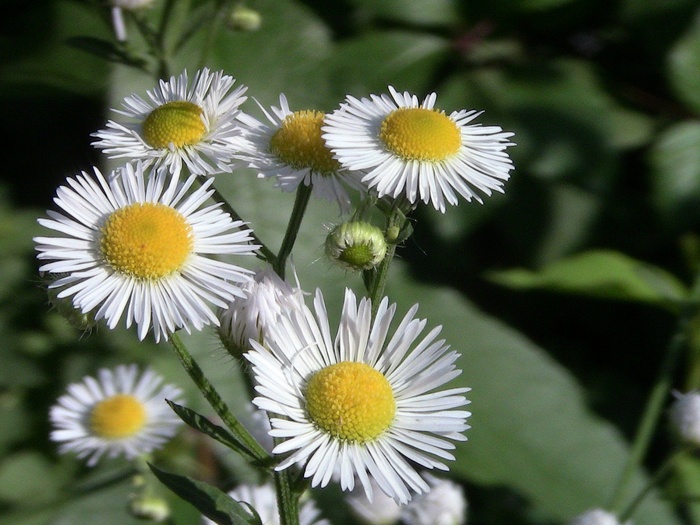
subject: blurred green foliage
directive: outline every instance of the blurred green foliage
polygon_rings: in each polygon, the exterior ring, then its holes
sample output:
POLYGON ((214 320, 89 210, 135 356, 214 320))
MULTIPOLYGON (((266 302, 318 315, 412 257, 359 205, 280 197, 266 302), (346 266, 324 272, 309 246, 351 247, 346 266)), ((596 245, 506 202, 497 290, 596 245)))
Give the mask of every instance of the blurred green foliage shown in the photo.
MULTIPOLYGON (((460 384, 473 387, 470 441, 457 447, 453 476, 465 484, 470 502, 470 523, 556 524, 587 508, 608 505, 649 390, 676 324, 676 316, 700 265, 700 3, 693 0, 494 0, 490 2, 390 0, 249 0, 263 18, 258 32, 235 32, 222 25, 203 64, 232 74, 263 105, 275 104, 283 91, 293 108, 334 109, 345 96, 385 92, 388 85, 422 95, 436 90, 441 109, 484 109, 481 122, 515 132, 514 172, 504 194, 449 209, 444 215, 422 207, 415 215, 414 235, 401 250, 388 292, 403 313, 416 301, 431 326, 443 323, 445 339, 462 353, 460 384)), ((146 363, 188 390, 190 407, 211 414, 165 345, 137 343, 134 333, 97 327, 87 334, 74 329, 49 305, 32 253, 37 220, 66 176, 106 163, 88 143, 123 96, 150 88, 154 79, 135 69, 108 63, 112 39, 108 11, 100 1, 3 2, 8 16, 0 17, 0 127, 5 154, 0 200, 0 456, 0 513, 8 525, 83 523, 85 516, 98 515, 104 525, 136 523, 125 511, 130 490, 128 465, 110 461, 90 471, 73 458, 58 456, 48 436, 47 410, 68 384, 104 366, 131 361, 146 363)), ((157 459, 162 467, 229 488, 233 482, 256 479, 253 471, 194 431, 184 431, 157 459)), ((338 313, 342 286, 360 287, 359 281, 321 260, 323 237, 338 214, 324 203, 312 202, 294 257, 304 288, 322 287, 332 309, 338 313)), ((292 201, 243 171, 217 177, 217 185, 267 244, 278 246, 292 201)), ((681 460, 664 492, 653 492, 634 519, 638 525, 700 523, 698 505, 678 498, 700 494, 700 468, 695 458, 681 460)), ((211 27, 202 27, 182 46, 176 37, 209 11, 209 1, 176 1, 169 41, 171 74, 198 67, 211 27)), ((211 380, 245 420, 239 371, 209 330, 186 338, 211 380)), ((700 387, 700 351, 693 346, 673 385, 680 390, 700 387)), ((337 525, 350 522, 337 490, 316 493, 320 504, 337 525)), ((662 424, 646 462, 654 470, 674 446, 662 424)), ((198 523, 199 514, 163 489, 180 525, 198 523)), ((162 9, 157 6, 146 15, 157 24, 162 9)), ((644 484, 644 472, 637 473, 636 486, 644 484)))

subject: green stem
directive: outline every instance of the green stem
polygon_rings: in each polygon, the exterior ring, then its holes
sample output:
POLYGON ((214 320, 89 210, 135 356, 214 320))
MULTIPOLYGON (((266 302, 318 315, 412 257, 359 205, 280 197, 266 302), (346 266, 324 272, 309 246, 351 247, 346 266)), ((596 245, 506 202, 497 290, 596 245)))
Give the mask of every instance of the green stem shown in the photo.
POLYGON ((206 39, 204 43, 201 47, 198 69, 202 69, 207 63, 208 57, 213 47, 221 27, 227 15, 230 11, 234 0, 224 0, 220 1, 206 33, 206 39))
MULTIPOLYGON (((384 258, 377 268, 370 283, 368 291, 372 307, 372 319, 374 320, 380 303, 382 299, 388 278, 389 269, 395 254, 397 244, 392 240, 388 245, 386 254, 384 258)), ((403 229, 406 219, 405 215, 398 207, 394 207, 389 215, 386 231, 394 230, 399 231, 403 229)))
POLYGON ((299 495, 292 490, 292 483, 290 471, 287 469, 274 472, 274 481, 276 490, 278 505, 278 510, 280 517, 280 525, 299 525, 299 495))
POLYGON ((671 471, 677 458, 685 452, 682 449, 669 456, 657 470, 651 478, 646 484, 627 506, 627 507, 619 513, 619 521, 622 523, 626 522, 634 513, 639 505, 650 491, 664 479, 671 471))
POLYGON ((291 253, 297 237, 312 191, 312 186, 301 183, 297 189, 295 200, 291 216, 277 257, 273 264, 273 268, 280 278, 284 280, 287 259, 291 253))
POLYGON ((697 302, 700 295, 700 276, 698 276, 687 302, 680 315, 676 332, 670 341, 656 381, 650 394, 627 461, 613 497, 610 507, 617 514, 621 513, 624 499, 636 471, 642 465, 671 388, 673 379, 673 374, 682 353, 687 344, 689 333, 689 326, 697 312, 697 302))
MULTIPOLYGON (((253 231, 251 235, 255 244, 259 244, 261 246, 255 256, 273 265, 274 265, 277 258, 273 252, 258 238, 253 231)), ((212 186, 214 193, 215 200, 220 203, 226 212, 229 213, 234 220, 239 220, 245 222, 243 219, 230 204, 226 198, 222 195, 218 189, 212 186)))
POLYGON ((169 340, 183 367, 198 388, 227 427, 242 443, 252 457, 261 462, 267 462, 270 456, 265 450, 231 412, 226 404, 205 376, 201 369, 185 346, 178 333, 173 333, 169 340))

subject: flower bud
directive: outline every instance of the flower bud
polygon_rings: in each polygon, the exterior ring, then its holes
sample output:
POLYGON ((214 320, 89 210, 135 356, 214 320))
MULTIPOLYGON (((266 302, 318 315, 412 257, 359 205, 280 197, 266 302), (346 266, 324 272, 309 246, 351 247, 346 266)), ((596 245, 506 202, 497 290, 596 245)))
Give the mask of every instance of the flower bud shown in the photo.
POLYGON ((262 18, 259 12, 239 4, 233 8, 229 15, 227 22, 228 27, 233 30, 250 32, 257 31, 260 27, 262 23, 262 18))
POLYGON ((686 394, 676 394, 676 399, 671 406, 669 415, 673 430, 682 442, 698 447, 700 447, 700 392, 693 391, 686 394))
POLYGON ((378 265, 386 255, 387 245, 382 232, 378 227, 366 222, 345 222, 335 227, 328 236, 325 243, 326 255, 335 263, 347 269, 355 271, 368 270, 378 265))
POLYGON ((139 519, 158 522, 165 521, 170 515, 170 509, 168 504, 164 499, 152 496, 143 495, 134 497, 131 501, 129 507, 130 514, 139 519))
POLYGON ((273 271, 270 266, 257 270, 252 280, 243 286, 244 297, 236 297, 229 303, 227 308, 219 311, 220 325, 218 331, 219 337, 227 351, 234 357, 238 359, 251 348, 249 341, 252 339, 264 345, 265 330, 270 323, 274 323, 281 312, 288 312, 294 309, 299 309, 303 304, 303 293, 300 288, 293 287, 284 281, 273 271))

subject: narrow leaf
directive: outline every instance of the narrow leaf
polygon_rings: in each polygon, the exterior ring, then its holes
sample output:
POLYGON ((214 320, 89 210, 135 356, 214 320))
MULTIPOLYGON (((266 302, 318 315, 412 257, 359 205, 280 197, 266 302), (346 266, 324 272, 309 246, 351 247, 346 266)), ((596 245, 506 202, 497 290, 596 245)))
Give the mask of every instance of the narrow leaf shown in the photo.
POLYGON ((252 460, 257 461, 255 454, 247 448, 245 444, 225 429, 211 422, 205 417, 195 411, 166 399, 166 401, 177 415, 189 426, 207 435, 231 449, 252 460))
POLYGON ((244 507, 224 492, 210 484, 192 479, 188 477, 162 471, 149 463, 150 469, 160 481, 181 498, 194 506, 205 516, 219 525, 261 525, 259 517, 255 517, 244 507))

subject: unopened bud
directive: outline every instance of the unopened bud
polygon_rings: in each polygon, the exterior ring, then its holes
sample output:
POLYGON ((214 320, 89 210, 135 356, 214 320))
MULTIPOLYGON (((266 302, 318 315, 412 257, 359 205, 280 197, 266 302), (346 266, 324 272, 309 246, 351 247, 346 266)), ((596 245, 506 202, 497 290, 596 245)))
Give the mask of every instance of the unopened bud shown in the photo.
POLYGON ((679 438, 683 442, 700 448, 700 393, 693 391, 686 394, 676 394, 676 399, 671 406, 669 414, 671 423, 675 433, 679 438))
POLYGON ((250 32, 258 30, 262 23, 262 18, 259 12, 242 5, 237 5, 231 12, 228 19, 228 27, 233 30, 250 32))
POLYGON ((160 522, 165 521, 170 515, 170 508, 168 504, 164 499, 152 496, 137 496, 130 502, 129 509, 130 513, 135 517, 139 519, 160 522))
POLYGON ((335 227, 328 236, 325 243, 326 254, 332 261, 345 268, 353 271, 368 270, 378 265, 386 255, 387 245, 382 232, 378 227, 366 222, 345 222, 335 227))

